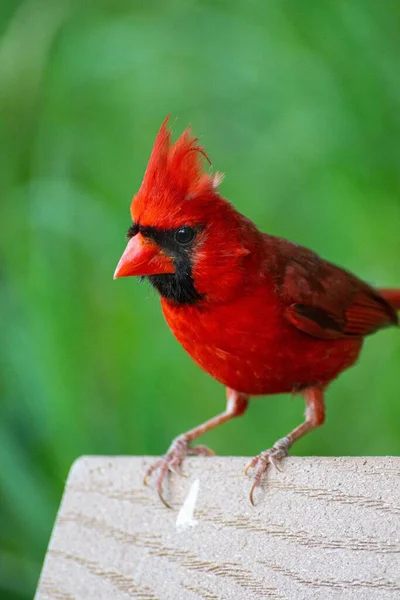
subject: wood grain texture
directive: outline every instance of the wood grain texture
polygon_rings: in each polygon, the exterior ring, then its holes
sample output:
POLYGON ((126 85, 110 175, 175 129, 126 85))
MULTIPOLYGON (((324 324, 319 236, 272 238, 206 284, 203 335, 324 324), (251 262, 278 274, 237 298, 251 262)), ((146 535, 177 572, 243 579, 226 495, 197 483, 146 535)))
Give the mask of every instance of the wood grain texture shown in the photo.
POLYGON ((400 457, 289 458, 285 461, 281 472, 271 472, 269 482, 257 496, 257 507, 252 507, 248 501, 249 481, 243 474, 246 458, 189 458, 184 463, 185 478, 171 476, 168 497, 177 510, 168 510, 159 501, 152 489, 143 487, 142 480, 146 468, 155 458, 87 457, 79 460, 73 465, 48 551, 36 596, 36 600, 127 600, 131 598, 146 600, 226 600, 230 599, 317 600, 394 600, 400 598, 400 457), (186 528, 176 528, 178 511, 196 478, 200 482, 194 518, 198 523, 186 528))

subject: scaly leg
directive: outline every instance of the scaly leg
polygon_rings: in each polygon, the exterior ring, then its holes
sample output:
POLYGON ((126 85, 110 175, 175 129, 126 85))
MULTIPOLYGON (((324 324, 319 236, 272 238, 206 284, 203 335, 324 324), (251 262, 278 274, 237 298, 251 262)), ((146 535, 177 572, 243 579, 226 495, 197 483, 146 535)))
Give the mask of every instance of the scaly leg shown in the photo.
POLYGON ((160 499, 167 507, 170 507, 165 500, 162 493, 163 482, 166 475, 169 471, 177 473, 180 466, 185 455, 214 455, 213 451, 204 446, 200 446, 190 447, 189 444, 203 434, 228 421, 235 417, 242 415, 247 408, 249 400, 247 395, 227 388, 227 403, 226 410, 221 414, 207 421, 203 424, 175 438, 165 456, 159 460, 147 470, 144 480, 145 486, 149 477, 155 472, 157 472, 156 485, 157 492, 160 499))
POLYGON ((254 505, 254 490, 261 485, 262 478, 270 464, 278 468, 276 463, 288 455, 288 449, 299 439, 309 432, 323 424, 325 419, 324 392, 321 387, 312 387, 304 390, 303 394, 306 404, 305 421, 286 436, 278 440, 271 449, 262 452, 251 461, 247 466, 245 470, 246 475, 250 468, 255 468, 254 475, 254 481, 250 493, 250 501, 254 505))

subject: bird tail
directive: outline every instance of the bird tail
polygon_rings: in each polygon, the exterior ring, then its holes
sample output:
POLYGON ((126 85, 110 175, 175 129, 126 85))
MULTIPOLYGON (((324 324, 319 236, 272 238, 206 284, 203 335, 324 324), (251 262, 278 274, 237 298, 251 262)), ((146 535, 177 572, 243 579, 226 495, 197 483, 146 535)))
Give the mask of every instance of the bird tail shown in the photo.
POLYGON ((382 297, 394 308, 398 310, 400 310, 400 289, 379 289, 379 292, 382 297))

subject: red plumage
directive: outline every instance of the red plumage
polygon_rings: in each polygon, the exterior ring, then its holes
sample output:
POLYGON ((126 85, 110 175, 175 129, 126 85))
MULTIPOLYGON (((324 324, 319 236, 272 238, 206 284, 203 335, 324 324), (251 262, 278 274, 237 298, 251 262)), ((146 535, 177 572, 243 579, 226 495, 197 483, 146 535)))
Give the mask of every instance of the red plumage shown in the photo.
POLYGON ((379 292, 384 299, 393 307, 397 310, 400 310, 400 290, 396 289, 379 289, 379 292))
POLYGON ((302 391, 308 407, 305 422, 251 462, 249 466, 255 468, 255 479, 251 495, 269 464, 283 457, 294 441, 324 421, 323 391, 328 383, 357 360, 365 336, 398 322, 396 310, 400 308, 400 290, 377 290, 345 270, 322 259, 312 251, 271 235, 261 233, 253 223, 234 209, 218 192, 219 174, 212 176, 203 168, 205 153, 188 128, 173 145, 166 120, 158 133, 142 184, 131 205, 134 233, 116 270, 116 275, 147 275, 160 292, 163 314, 174 335, 194 360, 208 373, 228 387, 228 406, 224 414, 176 439, 168 454, 149 471, 159 471, 157 485, 160 496, 164 475, 178 466, 186 452, 205 453, 204 447, 190 448, 189 443, 206 430, 244 412, 249 396, 302 391), (182 236, 194 238, 182 244, 179 240, 182 236))

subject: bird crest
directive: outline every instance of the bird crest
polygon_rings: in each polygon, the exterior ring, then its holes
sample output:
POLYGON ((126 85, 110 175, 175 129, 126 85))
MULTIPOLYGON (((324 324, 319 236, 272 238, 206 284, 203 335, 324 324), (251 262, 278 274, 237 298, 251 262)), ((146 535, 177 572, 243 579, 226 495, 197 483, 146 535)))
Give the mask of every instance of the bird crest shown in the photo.
POLYGON ((206 199, 210 200, 223 178, 223 173, 210 174, 205 168, 204 160, 211 165, 211 161, 197 138, 193 136, 190 127, 186 128, 176 142, 172 141, 171 131, 168 126, 169 116, 164 120, 156 137, 140 189, 132 201, 131 212, 134 221, 155 226, 157 221, 161 221, 163 226, 167 226, 167 221, 175 221, 182 213, 183 205, 190 201, 192 212, 195 207, 196 199, 202 204, 206 199))

